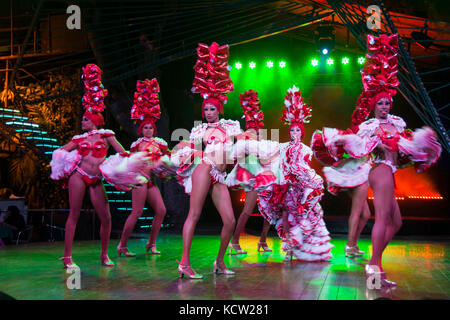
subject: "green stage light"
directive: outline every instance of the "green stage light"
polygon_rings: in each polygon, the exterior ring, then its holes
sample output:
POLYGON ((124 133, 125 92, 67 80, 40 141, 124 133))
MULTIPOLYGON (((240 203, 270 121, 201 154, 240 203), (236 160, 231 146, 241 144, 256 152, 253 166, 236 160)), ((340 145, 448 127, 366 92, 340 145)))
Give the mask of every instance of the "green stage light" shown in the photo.
POLYGON ((281 68, 285 68, 286 66, 286 62, 284 61, 280 61, 279 64, 280 69, 281 68))
POLYGON ((249 66, 252 70, 253 69, 256 67, 256 64, 253 62, 250 62, 249 66))
POLYGON ((318 64, 318 60, 316 59, 312 59, 311 61, 311 65, 314 67, 316 67, 318 64))
POLYGON ((242 68, 242 64, 238 62, 235 64, 235 68, 237 69, 241 69, 242 68))
POLYGON ((342 59, 342 63, 344 64, 348 64, 349 62, 349 58, 345 57, 342 59))
POLYGON ((266 65, 268 68, 272 68, 273 66, 273 62, 272 61, 268 61, 266 64, 266 65))
POLYGON ((334 64, 334 60, 332 58, 328 58, 330 59, 327 59, 326 63, 328 63, 326 64, 330 66, 334 64))
POLYGON ((359 57, 358 59, 358 63, 361 64, 363 64, 365 62, 365 58, 363 57, 359 57))

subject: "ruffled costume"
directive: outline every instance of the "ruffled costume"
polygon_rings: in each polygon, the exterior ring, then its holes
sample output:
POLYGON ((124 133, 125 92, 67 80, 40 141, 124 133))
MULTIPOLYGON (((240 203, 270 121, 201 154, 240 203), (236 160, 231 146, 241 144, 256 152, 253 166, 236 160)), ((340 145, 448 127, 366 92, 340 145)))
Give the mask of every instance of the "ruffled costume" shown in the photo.
MULTIPOLYGON (((311 149, 300 141, 291 141, 291 142, 279 144, 279 155, 278 160, 282 173, 278 183, 274 184, 258 195, 258 207, 260 212, 266 220, 275 225, 279 236, 283 241, 282 250, 291 251, 298 259, 306 261, 327 261, 332 257, 331 250, 334 246, 330 242, 331 238, 323 220, 323 211, 319 203, 323 195, 323 180, 310 166, 312 155, 311 149), (284 230, 282 214, 285 210, 288 214, 289 230, 284 230)), ((281 120, 289 124, 303 127, 302 122, 310 117, 310 109, 303 102, 300 91, 295 87, 289 89, 285 101, 286 109, 281 120)))
POLYGON ((394 174, 397 169, 410 165, 414 165, 417 171, 421 172, 435 163, 439 157, 442 148, 437 141, 436 135, 430 127, 424 127, 413 132, 405 129, 406 125, 402 118, 390 115, 382 122, 392 124, 396 129, 395 133, 386 132, 380 125, 380 120, 374 118, 367 120, 376 103, 382 98, 388 98, 391 102, 399 83, 397 77, 397 62, 398 40, 397 33, 389 36, 381 34, 378 38, 371 35, 367 35, 367 47, 369 52, 366 56, 366 63, 361 71, 363 90, 357 101, 357 106, 352 116, 352 127, 346 131, 330 128, 325 128, 314 133, 311 144, 315 157, 326 166, 323 170, 328 184, 328 190, 335 195, 340 188, 352 188, 367 182, 371 167, 378 163, 383 163, 391 168, 394 174), (382 142, 394 151, 398 151, 398 159, 396 164, 382 158, 380 153, 376 152, 376 148, 382 142))
MULTIPOLYGON (((276 162, 279 154, 278 143, 267 140, 256 140, 252 137, 249 139, 240 139, 233 147, 231 154, 231 158, 237 162, 232 171, 228 173, 225 183, 230 187, 234 189, 242 189, 246 192, 254 191, 261 192, 280 179, 280 169, 276 162)), ((260 102, 257 93, 253 90, 249 90, 240 95, 240 101, 246 123, 246 130, 253 129, 256 131, 263 128, 264 115, 260 109, 260 102)))
MULTIPOLYGON (((171 162, 178 167, 176 179, 184 188, 186 193, 190 194, 192 190, 192 175, 195 169, 202 161, 211 165, 210 175, 212 184, 219 183, 225 184, 226 172, 218 169, 216 163, 229 164, 233 164, 230 154, 234 142, 233 137, 241 133, 240 125, 238 121, 222 119, 215 123, 203 123, 193 128, 191 132, 189 141, 183 141, 176 145, 172 151, 171 162), (213 132, 207 137, 205 137, 207 129, 213 128, 213 132), (205 148, 201 149, 204 142, 205 148)), ((214 42, 209 46, 201 43, 198 45, 197 52, 198 59, 194 68, 195 72, 192 89, 192 93, 199 93, 204 100, 202 106, 202 113, 204 117, 204 106, 207 104, 212 104, 218 109, 219 113, 223 114, 223 104, 227 102, 227 98, 226 93, 233 92, 233 84, 229 75, 230 67, 228 64, 229 50, 229 45, 220 46, 214 42)))

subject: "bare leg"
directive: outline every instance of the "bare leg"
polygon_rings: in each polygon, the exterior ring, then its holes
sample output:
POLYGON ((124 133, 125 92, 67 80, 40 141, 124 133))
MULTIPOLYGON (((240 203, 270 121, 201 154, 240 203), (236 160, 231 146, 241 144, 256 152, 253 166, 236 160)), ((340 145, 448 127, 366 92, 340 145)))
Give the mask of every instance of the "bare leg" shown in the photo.
POLYGON ((367 200, 366 199, 364 203, 362 215, 360 217, 358 227, 356 234, 356 242, 358 241, 361 234, 365 226, 366 225, 371 213, 370 210, 367 200))
POLYGON ((156 239, 158 235, 166 213, 166 208, 163 201, 161 194, 159 190, 156 186, 153 186, 147 190, 147 200, 154 211, 154 216, 151 233, 148 242, 151 247, 155 247, 156 239))
POLYGON ((138 188, 132 190, 132 211, 126 220, 119 245, 122 248, 126 248, 128 240, 134 228, 139 217, 142 215, 145 204, 145 202, 147 195, 147 184, 138 188))
POLYGON ((240 234, 244 231, 247 221, 255 207, 257 198, 257 194, 255 190, 251 192, 247 192, 246 195, 246 199, 243 210, 242 211, 239 217, 236 228, 234 232, 232 241, 230 241, 234 244, 239 245, 239 242, 240 234))
POLYGON ((86 188, 81 176, 78 172, 74 172, 69 179, 68 183, 69 197, 70 211, 69 216, 66 222, 65 229, 65 245, 64 256, 67 257, 71 256, 72 252, 72 246, 77 223, 79 217, 83 199, 84 197, 86 188))
POLYGON ((180 265, 185 266, 190 266, 190 250, 194 231, 201 214, 205 199, 208 193, 211 183, 210 171, 211 167, 209 164, 201 163, 195 169, 192 176, 192 191, 190 197, 190 207, 188 215, 183 227, 183 253, 180 265))
POLYGON ((392 203, 394 191, 394 182, 391 168, 383 164, 379 164, 370 171, 369 178, 369 182, 374 193, 375 223, 372 230, 372 242, 373 250, 371 259, 369 263, 371 265, 377 265, 382 272, 382 255, 383 251, 386 246, 387 230, 392 222, 392 215, 393 203, 392 203))
POLYGON ((270 228, 270 223, 266 220, 264 219, 262 231, 261 233, 259 242, 261 243, 265 243, 266 241, 267 235, 270 228))
POLYGON ((230 196, 228 189, 226 185, 219 183, 213 185, 211 194, 213 202, 217 209, 222 219, 223 225, 221 233, 221 240, 219 250, 216 261, 218 265, 224 269, 226 268, 223 261, 226 250, 229 242, 232 236, 235 225, 235 219, 230 196))
POLYGON ((106 195, 104 188, 102 183, 94 186, 89 187, 89 192, 92 204, 100 220, 100 229, 101 251, 101 257, 107 256, 108 242, 109 244, 111 229, 111 218, 108 201, 106 195))
POLYGON ((394 236, 399 230, 400 229, 402 224, 402 220, 400 211, 397 200, 396 201, 395 196, 393 196, 392 205, 393 203, 391 222, 388 226, 386 231, 385 238, 385 244, 383 250, 385 249, 394 236))
POLYGON ((361 232, 364 227, 366 221, 364 221, 363 215, 366 204, 367 206, 368 183, 366 183, 354 188, 352 196, 352 202, 351 213, 348 222, 348 230, 349 228, 348 236, 347 245, 351 247, 356 246, 361 232))
POLYGON ((285 210, 283 210, 282 214, 283 224, 283 228, 286 239, 287 239, 291 238, 289 236, 290 225, 288 220, 289 214, 289 212, 285 210))

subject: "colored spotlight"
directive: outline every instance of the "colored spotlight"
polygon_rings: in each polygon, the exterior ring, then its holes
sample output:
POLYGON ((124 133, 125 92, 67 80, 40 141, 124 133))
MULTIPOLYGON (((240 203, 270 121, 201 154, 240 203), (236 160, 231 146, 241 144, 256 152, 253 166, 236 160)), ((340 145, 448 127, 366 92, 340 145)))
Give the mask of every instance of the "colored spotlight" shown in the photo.
POLYGON ((358 59, 358 63, 361 64, 363 64, 365 62, 365 58, 363 57, 359 57, 358 59))
POLYGON ((334 64, 334 60, 331 58, 329 58, 329 60, 328 58, 326 62, 328 66, 330 66, 334 64))
POLYGON ((250 62, 249 66, 252 70, 253 69, 256 67, 256 64, 253 62, 250 62))
POLYGON ((272 68, 273 66, 273 62, 272 61, 268 61, 266 64, 266 65, 268 68, 272 68))
POLYGON ((282 61, 279 62, 279 67, 281 68, 285 68, 286 66, 286 62, 282 61))
POLYGON ((316 67, 318 64, 318 60, 316 59, 312 59, 311 61, 311 65, 314 67, 316 67))
POLYGON ((324 55, 328 54, 328 49, 324 48, 322 51, 323 56, 324 55))
POLYGON ((241 69, 242 68, 242 64, 238 62, 235 64, 235 68, 237 69, 241 69))
POLYGON ((342 59, 342 63, 344 64, 348 64, 349 62, 349 58, 345 57, 342 59))

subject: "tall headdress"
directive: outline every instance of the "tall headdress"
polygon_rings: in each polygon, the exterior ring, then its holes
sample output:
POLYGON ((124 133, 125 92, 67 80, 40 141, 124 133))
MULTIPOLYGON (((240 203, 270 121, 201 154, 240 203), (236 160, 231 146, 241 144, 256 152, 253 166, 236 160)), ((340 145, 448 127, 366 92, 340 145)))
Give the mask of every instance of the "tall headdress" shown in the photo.
POLYGON ((159 103, 159 99, 158 95, 160 91, 158 82, 155 78, 151 80, 145 79, 144 81, 138 80, 136 86, 136 91, 134 94, 134 100, 133 105, 131 109, 131 119, 140 124, 138 131, 138 135, 141 135, 143 126, 148 123, 152 124, 155 134, 156 132, 156 128, 155 124, 158 119, 160 119, 161 113, 159 103))
POLYGON ((387 98, 392 101, 393 96, 396 94, 399 83, 397 78, 398 66, 398 60, 397 56, 398 48, 398 34, 387 35, 381 34, 378 38, 372 35, 367 35, 367 45, 368 51, 364 65, 361 71, 363 90, 357 101, 357 105, 355 110, 352 115, 352 124, 351 128, 354 132, 358 130, 358 126, 367 119, 370 113, 374 108, 376 103, 382 98, 387 98))
POLYGON ((103 101, 106 96, 107 96, 108 92, 103 86, 101 79, 102 71, 97 65, 93 64, 87 64, 82 70, 82 78, 84 82, 84 95, 82 99, 82 104, 85 109, 84 116, 88 118, 97 126, 101 126, 105 124, 104 119, 101 113, 105 108, 103 101))
POLYGON ((298 126, 302 132, 302 136, 304 136, 304 128, 303 123, 309 123, 311 115, 311 108, 307 106, 304 102, 300 91, 295 85, 291 88, 289 88, 285 97, 283 114, 280 120, 287 124, 290 128, 294 126, 298 126))
POLYGON ((204 100, 202 106, 202 115, 204 118, 204 113, 203 108, 206 103, 210 103, 214 105, 218 108, 219 112, 223 114, 223 104, 227 102, 227 98, 226 93, 233 92, 233 84, 229 75, 231 68, 228 64, 229 50, 229 46, 227 45, 219 46, 215 41, 209 47, 205 44, 199 43, 197 50, 198 59, 194 67, 195 72, 192 89, 192 93, 199 93, 204 100))
POLYGON ((260 101, 257 92, 251 89, 243 93, 241 93, 239 98, 241 106, 242 107, 244 116, 243 117, 246 121, 246 129, 253 129, 257 130, 264 127, 263 119, 264 121, 264 115, 260 108, 260 101))

